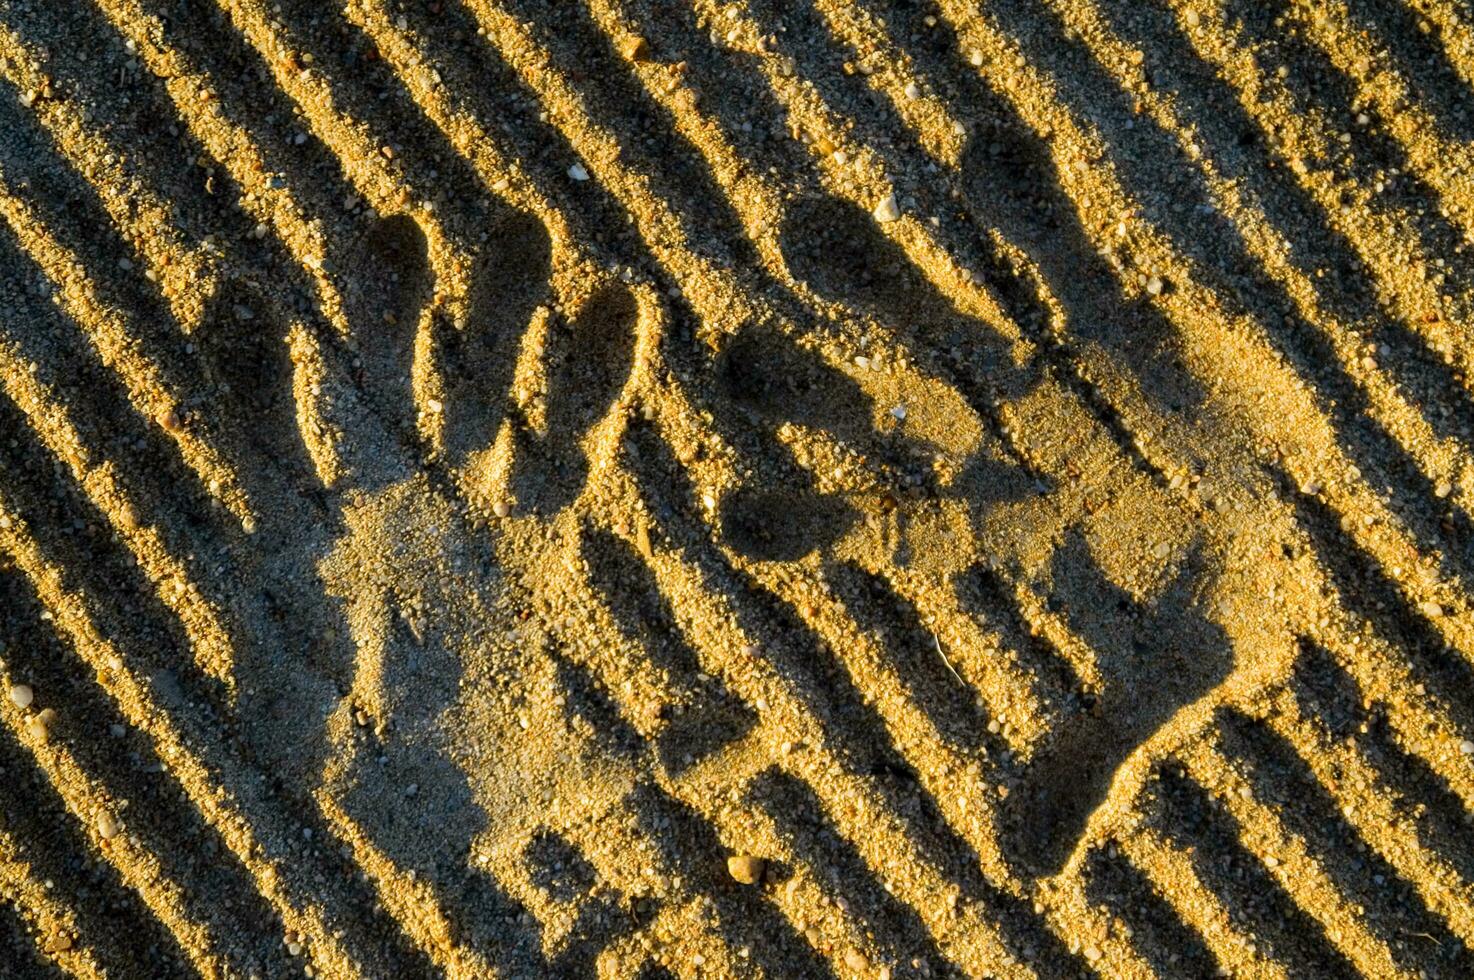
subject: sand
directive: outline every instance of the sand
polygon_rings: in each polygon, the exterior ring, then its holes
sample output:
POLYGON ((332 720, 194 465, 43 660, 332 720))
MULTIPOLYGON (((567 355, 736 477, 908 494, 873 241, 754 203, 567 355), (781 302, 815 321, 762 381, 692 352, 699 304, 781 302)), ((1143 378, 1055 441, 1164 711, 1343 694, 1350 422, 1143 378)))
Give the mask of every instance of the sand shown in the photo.
POLYGON ((0 0, 0 882, 0 975, 103 977, 1467 977, 1474 974, 1474 331, 1474 10, 1462 0, 989 0, 455 0, 0 0))

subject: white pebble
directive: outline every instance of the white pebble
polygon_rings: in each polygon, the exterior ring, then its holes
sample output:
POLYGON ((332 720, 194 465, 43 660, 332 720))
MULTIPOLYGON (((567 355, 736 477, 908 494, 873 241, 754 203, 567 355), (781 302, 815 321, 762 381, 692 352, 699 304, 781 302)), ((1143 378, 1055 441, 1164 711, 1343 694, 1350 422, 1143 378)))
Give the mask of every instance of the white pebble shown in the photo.
POLYGON ((1460 743, 1460 753, 1466 755, 1474 755, 1474 741, 1465 740, 1460 743))
POLYGON ((32 703, 34 699, 34 694, 32 689, 28 685, 22 684, 16 684, 10 688, 9 694, 10 698, 17 707, 24 709, 29 707, 32 703))
POLYGON ((568 170, 569 177, 576 181, 582 182, 589 180, 589 173, 582 165, 575 163, 568 170))
POLYGON ((874 208, 873 215, 877 221, 884 223, 892 222, 900 218, 900 209, 894 193, 885 196, 874 208))
POLYGON ((111 839, 119 833, 119 825, 117 819, 110 812, 104 811, 98 815, 96 822, 97 833, 105 839, 111 839))
POLYGON ((504 518, 510 515, 511 509, 510 505, 504 501, 498 501, 493 506, 493 512, 497 518, 504 518))

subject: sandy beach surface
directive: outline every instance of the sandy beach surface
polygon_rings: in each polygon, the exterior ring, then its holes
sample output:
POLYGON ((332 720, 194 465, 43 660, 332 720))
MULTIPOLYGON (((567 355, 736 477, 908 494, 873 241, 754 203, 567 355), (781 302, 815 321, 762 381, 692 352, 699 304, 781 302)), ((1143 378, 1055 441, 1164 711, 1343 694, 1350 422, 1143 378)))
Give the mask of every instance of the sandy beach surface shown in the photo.
POLYGON ((272 978, 1469 978, 1474 957, 1474 4, 1443 0, 0 0, 0 977, 272 978))

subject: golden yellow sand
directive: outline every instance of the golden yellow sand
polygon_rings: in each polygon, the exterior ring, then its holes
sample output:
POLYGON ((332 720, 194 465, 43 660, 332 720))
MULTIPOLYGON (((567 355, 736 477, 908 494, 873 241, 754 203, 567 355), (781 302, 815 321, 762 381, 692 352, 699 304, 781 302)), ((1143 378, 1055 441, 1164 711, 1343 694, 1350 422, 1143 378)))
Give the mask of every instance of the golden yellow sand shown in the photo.
POLYGON ((293 0, 0 0, 0 977, 109 977, 1466 977, 1474 975, 1474 289, 1474 11, 1465 0, 293 0))

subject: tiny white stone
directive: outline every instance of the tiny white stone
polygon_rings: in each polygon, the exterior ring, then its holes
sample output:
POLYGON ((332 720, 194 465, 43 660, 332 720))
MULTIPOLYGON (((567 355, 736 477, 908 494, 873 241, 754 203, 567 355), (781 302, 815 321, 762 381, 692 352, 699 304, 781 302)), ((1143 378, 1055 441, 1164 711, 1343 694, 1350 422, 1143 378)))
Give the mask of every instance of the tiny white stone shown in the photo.
POLYGON ((1152 296, 1160 296, 1164 288, 1164 282, 1160 276, 1153 275, 1148 280, 1146 286, 1146 291, 1152 296))
POLYGON ((890 414, 899 421, 903 421, 907 416, 907 411, 904 405, 897 405, 892 409, 890 414))
POLYGON ((105 839, 110 839, 116 836, 119 831, 118 821, 111 813, 104 811, 97 816, 96 825, 98 834, 105 839))
POLYGON ((904 88, 904 92, 908 99, 914 100, 920 98, 921 92, 915 82, 908 82, 904 88))
POLYGON ((1460 743, 1460 753, 1466 755, 1474 755, 1474 741, 1465 740, 1460 743))
POLYGON ((885 196, 874 208, 873 215, 877 221, 884 223, 892 222, 900 218, 900 210, 895 196, 893 192, 885 196))
POLYGON ((568 170, 569 177, 576 181, 582 182, 589 180, 589 172, 580 164, 574 163, 568 170))
POLYGON ((1442 616, 1444 611, 1439 603, 1432 601, 1420 602, 1419 610, 1426 616, 1430 618, 1437 618, 1442 616))
POLYGON ((510 515, 511 509, 510 505, 504 501, 498 501, 493 506, 493 513, 499 518, 504 518, 510 515))
POLYGON ((18 707, 24 709, 29 707, 35 698, 32 690, 28 685, 22 684, 16 684, 10 688, 9 695, 13 703, 18 707))

